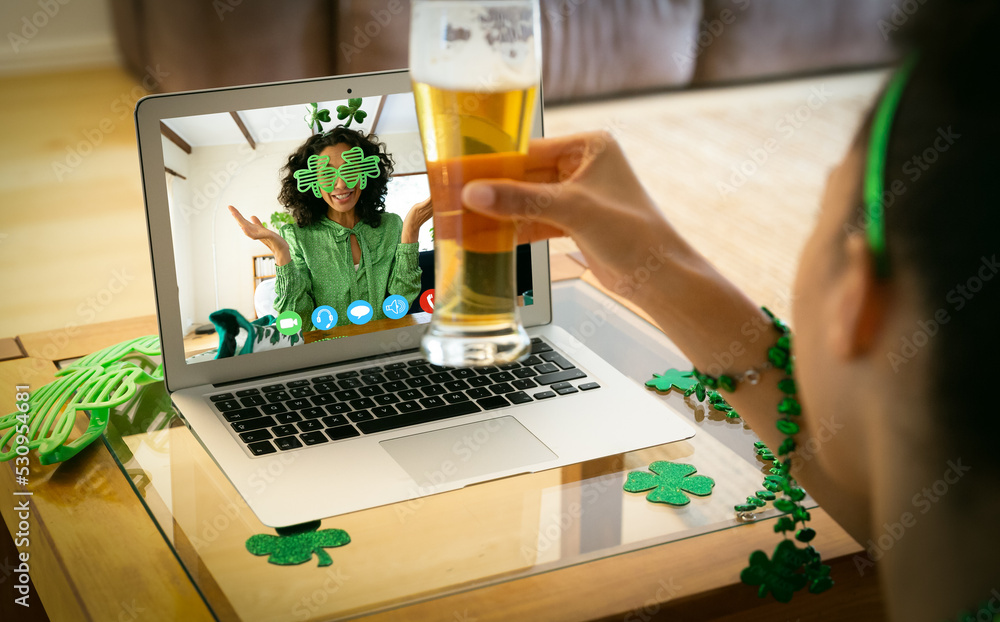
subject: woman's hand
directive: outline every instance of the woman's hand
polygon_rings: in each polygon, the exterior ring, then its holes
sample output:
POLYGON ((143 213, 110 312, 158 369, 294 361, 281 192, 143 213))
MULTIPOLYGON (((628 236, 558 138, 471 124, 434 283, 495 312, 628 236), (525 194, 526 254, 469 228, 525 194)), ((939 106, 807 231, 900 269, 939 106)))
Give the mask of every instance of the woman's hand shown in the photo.
POLYGON ((246 220, 234 206, 228 206, 230 212, 239 225, 243 232, 248 238, 261 241, 271 251, 275 258, 276 265, 285 265, 291 261, 289 247, 286 241, 275 231, 266 228, 256 216, 252 216, 250 221, 246 220))
POLYGON ((430 196, 428 198, 414 205, 409 211, 404 219, 400 243, 413 243, 418 241, 420 227, 432 217, 433 213, 433 206, 430 196))
POLYGON ((573 238, 587 259, 590 268, 606 287, 641 304, 643 279, 666 264, 668 255, 672 260, 684 258, 691 250, 669 225, 639 182, 616 141, 605 131, 550 139, 537 139, 530 143, 524 182, 505 180, 479 180, 468 183, 463 190, 462 201, 466 207, 494 217, 513 218, 517 225, 519 244, 568 234, 573 238))

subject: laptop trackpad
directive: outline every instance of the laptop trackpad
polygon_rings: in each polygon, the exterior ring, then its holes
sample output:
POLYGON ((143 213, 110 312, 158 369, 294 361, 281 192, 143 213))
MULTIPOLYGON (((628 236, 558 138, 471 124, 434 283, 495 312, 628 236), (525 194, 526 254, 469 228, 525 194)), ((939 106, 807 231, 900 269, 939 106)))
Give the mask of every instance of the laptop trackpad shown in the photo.
POLYGON ((431 486, 503 472, 556 459, 556 455, 512 416, 502 416, 497 418, 384 441, 379 443, 420 486, 431 486))

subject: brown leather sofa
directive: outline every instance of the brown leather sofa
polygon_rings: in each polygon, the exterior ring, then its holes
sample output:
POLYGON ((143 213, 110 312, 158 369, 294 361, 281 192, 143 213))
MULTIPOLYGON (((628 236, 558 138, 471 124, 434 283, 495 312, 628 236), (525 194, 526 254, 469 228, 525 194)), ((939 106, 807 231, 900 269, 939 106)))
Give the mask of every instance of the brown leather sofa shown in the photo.
MULTIPOLYGON (((547 103, 636 92, 750 80, 882 64, 891 59, 891 50, 878 24, 891 7, 890 0, 541 0, 544 56, 543 87, 547 103)), ((155 71, 161 92, 391 69, 406 66, 410 0, 296 0, 288 3, 269 0, 112 0, 115 28, 126 65, 139 79, 155 71)))

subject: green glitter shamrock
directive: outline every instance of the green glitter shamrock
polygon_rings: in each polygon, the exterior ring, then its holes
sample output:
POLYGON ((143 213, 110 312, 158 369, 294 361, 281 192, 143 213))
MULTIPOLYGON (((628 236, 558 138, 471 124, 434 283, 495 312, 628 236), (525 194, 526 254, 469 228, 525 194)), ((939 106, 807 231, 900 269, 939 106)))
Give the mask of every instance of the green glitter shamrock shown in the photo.
POLYGON ((319 561, 318 566, 322 567, 331 565, 333 561, 324 548, 343 546, 351 542, 350 536, 345 531, 338 529, 317 530, 320 524, 318 520, 301 526, 278 530, 280 535, 257 534, 250 537, 245 544, 248 551, 255 555, 269 555, 268 562, 277 565, 297 565, 309 561, 315 553, 319 561))
POLYGON ((666 392, 674 389, 685 391, 699 382, 691 370, 686 372, 680 370, 671 368, 661 375, 653 374, 653 379, 646 381, 645 386, 654 388, 659 391, 666 392))
POLYGON ((307 108, 308 114, 303 118, 314 133, 319 133, 323 131, 322 122, 330 122, 331 120, 329 109, 318 109, 318 103, 310 103, 311 108, 307 108))
POLYGON ((651 473, 639 471, 629 473, 623 489, 628 492, 637 492, 652 491, 645 497, 651 502, 682 506, 687 505, 690 501, 685 492, 699 496, 710 495, 715 483, 713 479, 704 475, 691 476, 697 471, 695 466, 684 464, 677 464, 666 461, 655 461, 648 466, 651 473))
POLYGON ((742 571, 740 577, 744 585, 759 586, 758 596, 764 598, 769 591, 778 602, 786 603, 790 601, 794 593, 807 585, 808 577, 796 571, 804 564, 804 551, 797 548, 791 540, 784 540, 776 546, 771 560, 764 551, 757 550, 750 555, 749 566, 742 571))
POLYGON ((350 127, 351 121, 357 121, 359 124, 363 122, 367 115, 367 113, 359 109, 362 103, 362 98, 350 98, 347 106, 341 105, 337 107, 337 116, 339 120, 348 119, 344 126, 345 128, 350 127))

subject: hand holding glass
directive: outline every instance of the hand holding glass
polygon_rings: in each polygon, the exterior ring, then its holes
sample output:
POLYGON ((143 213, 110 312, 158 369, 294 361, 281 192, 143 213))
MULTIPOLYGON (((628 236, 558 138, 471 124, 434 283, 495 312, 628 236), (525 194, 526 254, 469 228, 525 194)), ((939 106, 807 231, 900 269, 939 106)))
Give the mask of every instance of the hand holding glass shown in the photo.
POLYGON ((515 227, 512 221, 494 219, 465 209, 460 198, 463 185, 473 179, 492 178, 522 179, 540 74, 538 0, 414 0, 410 40, 410 66, 434 210, 435 244, 435 311, 421 348, 429 361, 435 364, 460 367, 494 365, 514 361, 526 354, 531 344, 518 317, 515 281, 515 227))

